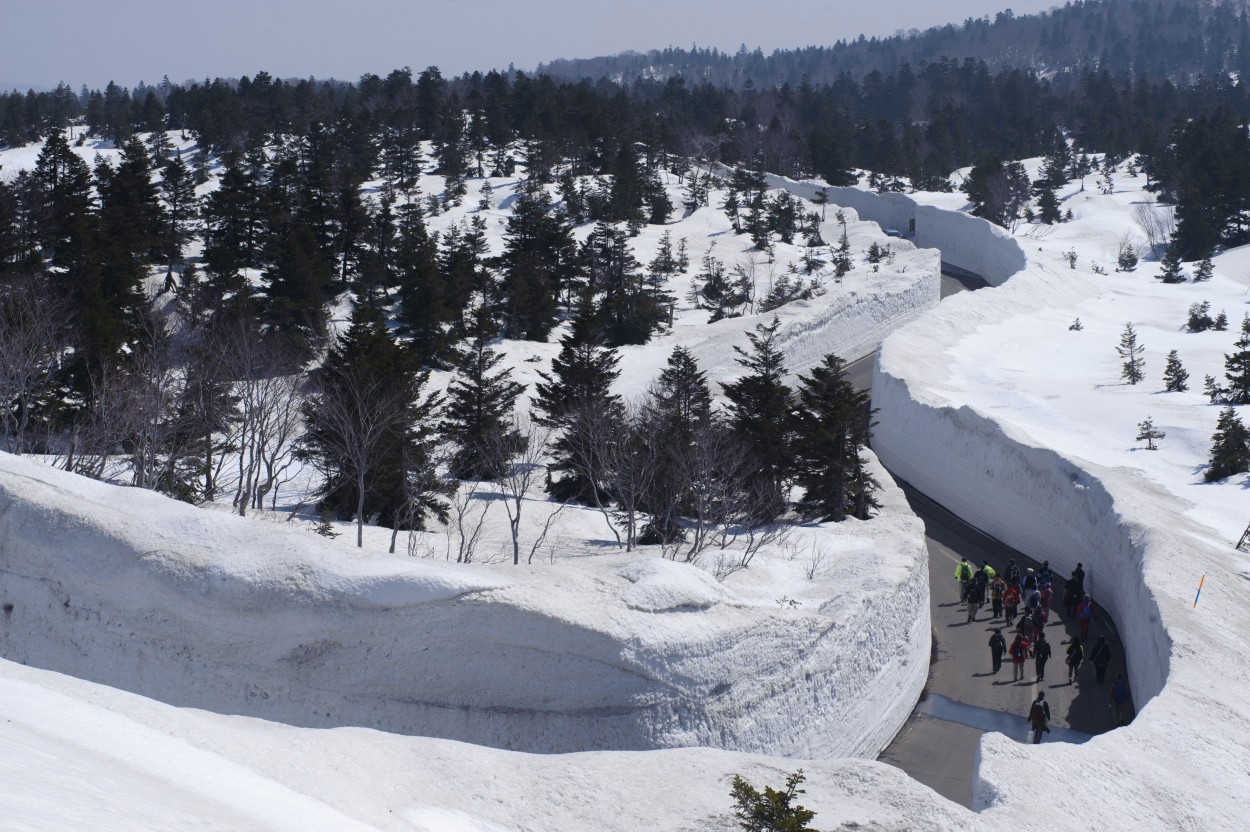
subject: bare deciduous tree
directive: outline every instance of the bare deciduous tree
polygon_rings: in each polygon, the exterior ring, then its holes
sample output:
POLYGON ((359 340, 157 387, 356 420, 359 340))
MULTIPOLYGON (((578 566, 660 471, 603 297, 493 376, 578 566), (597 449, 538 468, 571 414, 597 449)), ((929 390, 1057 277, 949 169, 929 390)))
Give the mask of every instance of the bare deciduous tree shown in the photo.
POLYGON ((53 291, 45 275, 0 277, 0 424, 10 452, 20 455, 25 452, 27 435, 36 401, 50 388, 68 343, 66 326, 70 309, 62 297, 53 291))
POLYGON ((1134 221, 1147 237, 1147 244, 1155 255, 1169 244, 1176 229, 1175 211, 1173 206, 1160 204, 1147 197, 1135 204, 1132 214, 1134 221))

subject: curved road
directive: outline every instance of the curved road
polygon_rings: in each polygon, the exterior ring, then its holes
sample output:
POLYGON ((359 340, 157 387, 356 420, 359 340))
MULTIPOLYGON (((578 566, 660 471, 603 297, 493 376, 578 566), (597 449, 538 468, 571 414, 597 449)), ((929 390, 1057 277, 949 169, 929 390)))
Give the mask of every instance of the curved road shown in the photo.
MULTIPOLYGON (((973 624, 966 621, 966 608, 959 604, 953 569, 963 555, 976 565, 985 559, 1000 572, 1011 557, 1022 567, 1041 566, 1029 558, 973 528, 936 503, 900 481, 913 511, 924 521, 930 557, 930 603, 934 633, 934 644, 928 684, 910 718, 879 760, 901 768, 945 797, 965 805, 971 805, 971 781, 980 735, 992 729, 1024 741, 1028 730, 1025 714, 1038 691, 1045 691, 1052 713, 1052 732, 1043 740, 1079 742, 1113 727, 1107 701, 1110 682, 1096 684, 1092 666, 1083 667, 1078 683, 1069 685, 1063 658, 1068 643, 1076 633, 1075 623, 1062 620, 1061 594, 1057 593, 1046 636, 1054 652, 1042 684, 1035 683, 1033 661, 1027 661, 1024 682, 1012 683, 1010 663, 993 676, 987 643, 994 626, 987 608, 973 624)), ((983 287, 987 284, 974 274, 943 264, 941 296, 983 287)), ((1106 679, 1124 669, 1122 646, 1111 622, 1105 619, 1092 626, 1090 636, 1107 635, 1114 655, 1106 679)), ((874 355, 849 363, 847 373, 859 389, 871 390, 874 355)), ((1008 644, 1012 635, 1004 630, 1008 644)))

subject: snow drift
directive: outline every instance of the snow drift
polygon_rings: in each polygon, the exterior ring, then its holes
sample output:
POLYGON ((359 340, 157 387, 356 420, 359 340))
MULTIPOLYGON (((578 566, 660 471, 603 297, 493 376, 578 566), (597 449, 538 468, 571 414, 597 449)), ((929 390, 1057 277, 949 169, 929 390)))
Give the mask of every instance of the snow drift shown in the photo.
MULTIPOLYGON (((564 560, 542 568, 457 566, 401 557, 370 557, 309 534, 176 503, 153 493, 92 482, 21 458, 0 454, 0 598, 6 604, 0 646, 4 658, 132 691, 168 703, 307 726, 360 726, 536 752, 661 748, 698 745, 807 758, 875 755, 897 732, 925 681, 929 643, 926 555, 919 526, 896 491, 888 492, 882 519, 818 531, 831 541, 853 536, 831 563, 838 602, 819 609, 750 603, 694 566, 619 555, 564 560)), ((734 577, 744 589, 769 577, 767 558, 734 577)))

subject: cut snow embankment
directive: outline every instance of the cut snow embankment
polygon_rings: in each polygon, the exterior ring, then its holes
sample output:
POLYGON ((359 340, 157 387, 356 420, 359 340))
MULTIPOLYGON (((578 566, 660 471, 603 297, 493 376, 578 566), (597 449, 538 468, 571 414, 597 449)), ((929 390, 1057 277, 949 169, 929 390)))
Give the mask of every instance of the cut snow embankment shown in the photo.
MULTIPOLYGON (((1064 427, 1044 418, 1026 430, 1019 398, 1030 394, 1030 367, 1044 364, 1053 353, 1044 341, 1020 343, 1021 356, 1032 356, 1012 372, 993 366, 992 342, 978 342, 978 350, 958 348, 985 328, 1000 326, 999 344, 1011 345, 1029 337, 1019 326, 1042 315, 1063 321, 1064 336, 1073 311, 1106 307, 1106 282, 1029 255, 1004 231, 987 237, 971 218, 950 218, 941 232, 925 227, 933 209, 916 209, 917 236, 949 253, 992 244, 978 259, 994 268, 982 274, 999 288, 949 299, 935 312, 891 335, 878 353, 873 402, 879 410, 873 445, 890 470, 980 529, 1066 573, 1081 560, 1091 574, 1098 602, 1114 617, 1125 647, 1139 713, 1131 725, 1079 745, 1025 746, 996 733, 983 738, 974 785, 974 805, 998 826, 1069 828, 1078 814, 1082 826, 1112 829, 1242 829, 1237 796, 1250 789, 1245 749, 1250 746, 1250 713, 1247 709, 1250 588, 1245 560, 1232 550, 1227 534, 1197 522, 1191 505, 1173 489, 1124 465, 1106 466, 1062 449, 1064 427), (1200 607, 1192 607, 1199 576, 1207 580, 1200 607), (1009 275, 1000 272, 1017 261, 1023 267, 1009 275)), ((1110 337, 1080 363, 1111 362, 1115 340, 1110 337)), ((1059 379, 1049 400, 1071 392, 1076 383, 1059 379)), ((1117 432, 1101 438, 1102 446, 1132 444, 1117 432)), ((883 216, 896 223, 897 198, 884 202, 883 216)), ((1088 695, 1106 697, 1106 689, 1095 686, 1088 695)), ((1238 528, 1247 517, 1225 518, 1238 528)), ((976 271, 972 259, 954 262, 976 271)))
POLYGON ((569 559, 540 567, 458 566, 408 558, 366 556, 306 533, 187 506, 152 493, 96 483, 26 460, 0 454, 0 598, 6 605, 0 648, 7 659, 113 686, 169 703, 308 726, 361 726, 535 752, 662 748, 699 745, 804 758, 875 755, 899 729, 925 681, 929 643, 926 555, 920 528, 896 490, 888 490, 881 519, 802 530, 828 543, 828 603, 776 604, 751 595, 797 593, 784 577, 802 571, 798 563, 764 556, 721 586, 697 567, 622 554, 569 559))

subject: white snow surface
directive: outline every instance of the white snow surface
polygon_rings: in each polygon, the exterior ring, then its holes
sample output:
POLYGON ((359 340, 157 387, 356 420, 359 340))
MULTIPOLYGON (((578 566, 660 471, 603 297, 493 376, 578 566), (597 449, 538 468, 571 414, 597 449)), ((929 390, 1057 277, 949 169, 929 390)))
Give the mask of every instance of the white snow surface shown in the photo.
MULTIPOLYGON (((1124 642, 1138 713, 1131 725, 1079 745, 1023 746, 997 733, 983 737, 974 787, 974 807, 995 827, 1216 830, 1245 829, 1240 797, 1250 791, 1250 708, 1245 691, 1250 688, 1250 558, 1233 548, 1250 515, 1246 474, 1208 485, 1201 481, 1218 410, 1200 393, 1204 373, 1223 381, 1223 354, 1231 351, 1247 301, 1249 251, 1241 249, 1218 256, 1211 282, 1164 285, 1154 279, 1159 263, 1143 261, 1134 273, 1113 272, 1119 241, 1137 234, 1130 216, 1145 180, 1120 174, 1115 193, 1105 195, 1070 187, 1060 195, 1076 219, 1060 226, 987 234, 976 220, 951 218, 940 230, 924 227, 933 209, 914 209, 927 244, 942 246, 945 258, 975 270, 974 260, 953 258, 949 252, 986 248, 978 256, 995 288, 955 297, 884 341, 877 358, 873 405, 879 409, 873 448, 892 471, 984 531, 1066 573, 1083 561, 1095 600, 1115 619, 1124 642), (1116 347, 1126 321, 1133 321, 1146 350, 1146 379, 1136 386, 1122 382, 1116 347), (1230 332, 1185 332, 1187 307, 1205 299, 1229 314, 1230 332), (1189 393, 1162 393, 1163 357, 1176 348, 1191 376, 1189 393), (1155 452, 1134 441, 1138 423, 1150 415, 1167 434, 1155 452), (1079 255, 1075 270, 1061 256, 1070 250, 1079 255), (1195 594, 1205 574, 1205 585, 1196 608, 1195 594), (1078 316, 1085 328, 1068 330, 1078 316)), ((883 221, 905 201, 891 197, 877 215, 863 207, 860 214, 883 221)))

